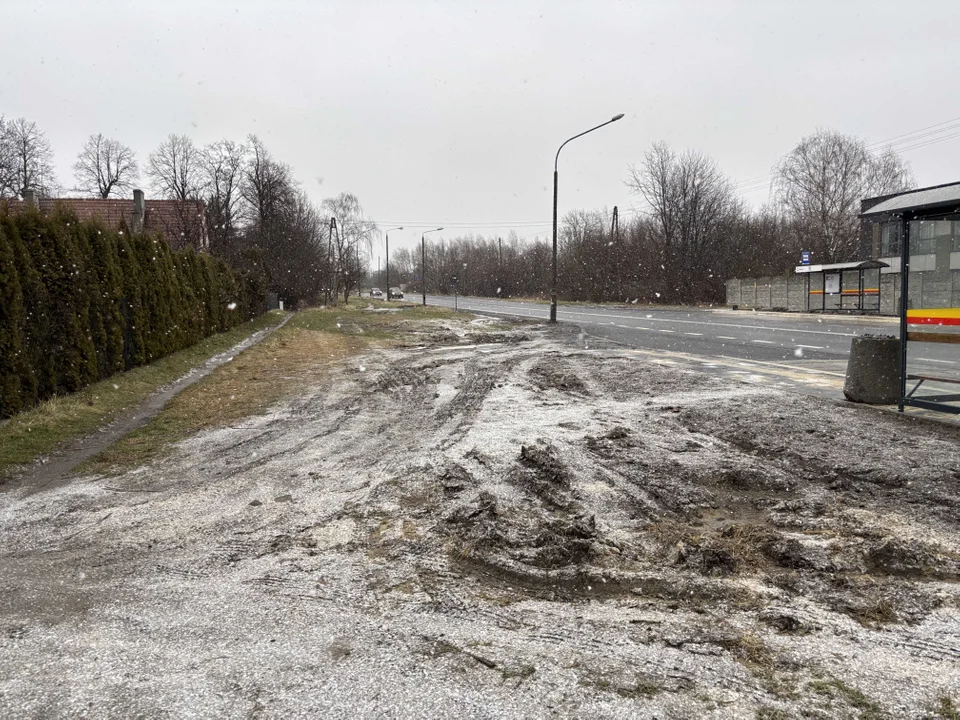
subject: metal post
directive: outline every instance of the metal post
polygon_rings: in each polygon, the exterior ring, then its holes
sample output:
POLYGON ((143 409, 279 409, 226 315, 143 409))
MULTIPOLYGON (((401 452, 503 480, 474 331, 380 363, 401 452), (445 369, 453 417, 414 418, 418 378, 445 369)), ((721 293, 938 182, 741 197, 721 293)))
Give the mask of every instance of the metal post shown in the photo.
POLYGON ((900 328, 900 397, 898 403, 898 409, 899 413, 904 413, 904 401, 906 393, 907 375, 907 346, 908 324, 907 320, 908 300, 908 284, 910 259, 909 250, 909 243, 910 237, 908 217, 905 213, 901 221, 901 269, 900 328))
POLYGON ((558 196, 558 172, 555 167, 553 182, 553 204, 552 227, 552 270, 551 299, 549 323, 557 323, 557 218, 558 196))

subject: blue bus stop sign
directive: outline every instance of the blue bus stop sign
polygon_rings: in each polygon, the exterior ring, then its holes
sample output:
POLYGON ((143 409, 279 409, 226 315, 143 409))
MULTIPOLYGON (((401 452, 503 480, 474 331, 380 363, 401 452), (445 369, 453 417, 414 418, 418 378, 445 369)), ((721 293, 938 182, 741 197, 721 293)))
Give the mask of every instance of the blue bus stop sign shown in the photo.
POLYGON ((811 265, 811 259, 812 253, 809 251, 801 251, 801 265, 811 265))

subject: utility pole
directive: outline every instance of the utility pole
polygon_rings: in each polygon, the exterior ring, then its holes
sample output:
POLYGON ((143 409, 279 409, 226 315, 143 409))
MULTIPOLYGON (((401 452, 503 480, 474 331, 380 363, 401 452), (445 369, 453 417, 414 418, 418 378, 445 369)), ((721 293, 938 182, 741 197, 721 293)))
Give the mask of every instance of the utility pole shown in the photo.
POLYGON ((332 216, 330 220, 328 247, 328 263, 330 270, 329 286, 328 293, 331 289, 334 306, 337 303, 339 286, 336 280, 338 273, 333 258, 334 250, 332 242, 333 234, 336 224, 336 219, 332 216))
POLYGON ((390 295, 389 250, 389 232, 393 230, 404 230, 403 226, 398 226, 400 227, 391 228, 386 231, 385 230, 386 251, 386 297, 387 301, 391 300, 390 295))
POLYGON ((498 286, 497 293, 497 297, 502 297, 502 238, 498 237, 498 275, 497 282, 498 286))
POLYGON ((623 249, 620 245, 620 214, 617 210, 617 206, 613 205, 613 222, 610 226, 610 233, 613 237, 617 245, 617 257, 615 262, 617 263, 617 301, 623 300, 623 284, 620 275, 620 269, 623 264, 623 249))
POLYGON ((426 289, 425 266, 425 234, 432 232, 435 232, 443 230, 443 226, 432 230, 428 230, 422 233, 421 252, 421 264, 422 298, 423 306, 426 306, 426 289))

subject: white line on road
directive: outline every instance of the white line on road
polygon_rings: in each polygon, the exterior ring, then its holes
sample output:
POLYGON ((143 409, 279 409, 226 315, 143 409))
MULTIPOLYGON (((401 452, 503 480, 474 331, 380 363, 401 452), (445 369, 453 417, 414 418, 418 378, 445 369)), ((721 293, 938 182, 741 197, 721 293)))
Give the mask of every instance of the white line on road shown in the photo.
POLYGON ((666 329, 660 329, 660 332, 668 333, 672 333, 676 332, 674 330, 666 329))
POLYGON ((684 334, 686 335, 693 336, 703 336, 703 333, 689 332, 685 332, 684 334))
POLYGON ((938 359, 926 358, 916 358, 917 361, 929 362, 947 364, 956 364, 956 361, 942 360, 938 359))
POLYGON ((752 341, 756 343, 767 344, 777 344, 773 341, 772 341, 756 339, 752 341))
POLYGON ((716 336, 716 339, 727 340, 736 340, 736 338, 728 336, 716 336))
POLYGON ((825 349, 825 348, 821 346, 817 346, 805 345, 800 344, 796 346, 800 348, 811 349, 825 349))

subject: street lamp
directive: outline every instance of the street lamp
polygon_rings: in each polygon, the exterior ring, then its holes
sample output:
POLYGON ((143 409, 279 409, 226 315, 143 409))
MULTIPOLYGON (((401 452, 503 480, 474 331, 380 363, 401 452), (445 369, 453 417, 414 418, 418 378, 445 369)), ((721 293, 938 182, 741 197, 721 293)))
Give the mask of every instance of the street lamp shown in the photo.
POLYGON ((438 228, 422 232, 421 254, 422 264, 422 269, 421 274, 423 306, 426 306, 426 297, 425 274, 425 234, 432 232, 435 232, 443 230, 443 226, 438 228))
POLYGON ((552 274, 550 317, 549 323, 557 323, 557 217, 558 195, 558 161, 560 152, 565 145, 575 139, 623 118, 624 114, 620 113, 610 120, 572 137, 563 142, 558 149, 555 159, 553 203, 553 216, 552 274))
POLYGON ((387 298, 388 302, 390 299, 389 265, 389 232, 393 230, 404 230, 403 226, 398 226, 400 227, 391 228, 385 231, 386 245, 386 276, 387 298))

